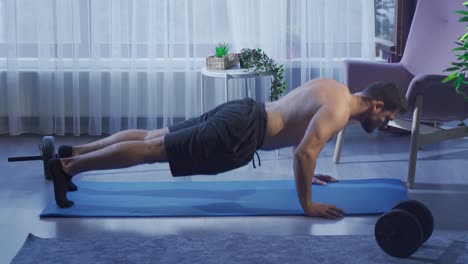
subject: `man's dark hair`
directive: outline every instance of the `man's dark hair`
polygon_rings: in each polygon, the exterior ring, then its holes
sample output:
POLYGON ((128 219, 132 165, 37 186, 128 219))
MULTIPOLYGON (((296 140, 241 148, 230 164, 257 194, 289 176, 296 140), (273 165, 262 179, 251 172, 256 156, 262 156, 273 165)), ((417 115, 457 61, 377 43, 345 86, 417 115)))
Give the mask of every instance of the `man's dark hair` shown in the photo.
POLYGON ((383 101, 384 104, 383 109, 385 110, 392 111, 399 110, 401 114, 406 112, 408 108, 408 103, 406 98, 402 90, 398 88, 396 84, 392 82, 380 81, 371 84, 361 92, 364 96, 369 98, 375 100, 383 101))

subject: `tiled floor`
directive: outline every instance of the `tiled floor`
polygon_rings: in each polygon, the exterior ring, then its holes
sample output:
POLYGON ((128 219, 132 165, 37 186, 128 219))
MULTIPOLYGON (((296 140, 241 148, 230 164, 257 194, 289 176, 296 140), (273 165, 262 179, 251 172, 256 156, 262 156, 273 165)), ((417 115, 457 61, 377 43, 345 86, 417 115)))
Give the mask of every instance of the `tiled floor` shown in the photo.
MULTIPOLYGON (((261 234, 304 234, 321 235, 372 234, 376 216, 347 217, 336 221, 302 217, 229 217, 195 218, 98 218, 40 219, 39 214, 53 197, 51 182, 44 179, 40 162, 7 163, 7 156, 38 154, 37 145, 42 137, 34 135, 25 135, 13 137, 2 135, 0 142, 0 263, 7 263, 14 257, 29 232, 41 237, 91 237, 136 235, 147 236, 174 234, 189 236, 208 236, 228 233, 261 234)), ((420 200, 429 206, 435 217, 437 231, 451 231, 468 230, 468 137, 426 146, 420 151, 417 165, 416 190, 410 190, 410 197, 420 200)), ((347 131, 341 164, 333 165, 332 158, 335 141, 333 140, 324 148, 318 161, 316 172, 329 174, 341 179, 378 178, 393 178, 406 179, 409 137, 381 131, 368 136, 357 126, 351 126, 347 131)), ((293 179, 292 162, 289 151, 285 148, 278 157, 276 152, 261 152, 262 166, 256 169, 252 168, 251 164, 234 171, 215 176, 195 176, 175 179, 171 177, 167 164, 145 165, 122 170, 90 172, 77 176, 77 180, 116 181, 155 181, 262 180, 293 179)), ((70 137, 56 137, 56 144, 78 144, 88 142, 98 138, 88 136, 70 137)))

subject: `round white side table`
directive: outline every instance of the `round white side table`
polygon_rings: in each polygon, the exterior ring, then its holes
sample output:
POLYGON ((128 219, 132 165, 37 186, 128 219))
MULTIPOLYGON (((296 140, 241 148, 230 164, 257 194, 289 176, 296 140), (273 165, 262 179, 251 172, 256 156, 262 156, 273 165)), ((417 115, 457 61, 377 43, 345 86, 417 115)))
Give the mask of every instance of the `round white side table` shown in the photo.
POLYGON ((245 90, 248 97, 250 97, 250 89, 248 89, 248 78, 256 78, 271 75, 267 73, 261 73, 257 76, 254 72, 242 69, 238 66, 236 66, 225 70, 208 70, 205 66, 201 71, 201 86, 200 109, 201 113, 199 114, 204 114, 203 107, 203 99, 204 77, 220 78, 224 78, 225 100, 223 101, 228 102, 228 89, 229 79, 245 79, 245 90))

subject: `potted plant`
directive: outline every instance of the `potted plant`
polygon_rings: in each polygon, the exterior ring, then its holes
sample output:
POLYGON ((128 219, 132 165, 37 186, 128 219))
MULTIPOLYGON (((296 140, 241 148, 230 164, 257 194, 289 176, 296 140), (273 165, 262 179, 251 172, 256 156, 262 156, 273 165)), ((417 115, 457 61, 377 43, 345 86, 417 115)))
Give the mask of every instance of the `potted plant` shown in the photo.
MULTIPOLYGON (((458 58, 456 62, 451 62, 452 67, 445 69, 446 72, 453 72, 445 78, 441 83, 446 83, 453 80, 452 86, 459 95, 463 96, 466 101, 468 101, 468 96, 461 88, 463 84, 468 84, 468 83, 465 79, 465 74, 468 69, 468 32, 467 32, 462 36, 455 42, 458 46, 452 50, 458 58)), ((468 11, 459 10, 455 12, 463 16, 459 20, 459 22, 468 22, 468 11)), ((463 5, 468 8, 468 1, 464 1, 463 5)))
POLYGON ((238 59, 237 55, 232 53, 228 53, 229 51, 229 44, 227 43, 220 43, 216 46, 214 51, 215 55, 211 56, 209 56, 206 60, 206 66, 208 70, 224 70, 230 68, 234 66, 238 63, 238 59))
POLYGON ((258 75, 262 73, 267 73, 271 75, 270 101, 278 100, 284 91, 286 86, 286 81, 284 81, 284 73, 285 71, 283 65, 278 65, 274 60, 270 58, 260 49, 250 49, 246 48, 242 49, 239 55, 240 67, 253 71, 254 73, 258 75))

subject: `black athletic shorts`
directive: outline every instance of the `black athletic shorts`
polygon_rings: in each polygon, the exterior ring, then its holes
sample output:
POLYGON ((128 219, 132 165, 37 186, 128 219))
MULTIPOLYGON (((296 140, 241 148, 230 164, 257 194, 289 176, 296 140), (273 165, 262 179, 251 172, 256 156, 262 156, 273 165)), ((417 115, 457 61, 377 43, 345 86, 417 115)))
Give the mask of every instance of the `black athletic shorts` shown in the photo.
POLYGON ((240 167, 252 160, 255 151, 262 147, 267 124, 267 116, 264 103, 256 101, 250 98, 232 101, 220 105, 199 117, 194 118, 181 122, 169 127, 169 134, 165 134, 165 147, 170 168, 173 176, 183 176, 199 174, 216 174, 240 167))

